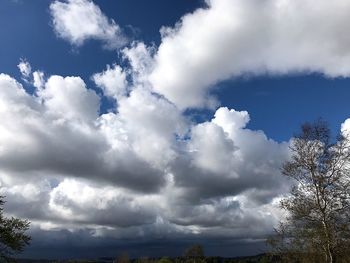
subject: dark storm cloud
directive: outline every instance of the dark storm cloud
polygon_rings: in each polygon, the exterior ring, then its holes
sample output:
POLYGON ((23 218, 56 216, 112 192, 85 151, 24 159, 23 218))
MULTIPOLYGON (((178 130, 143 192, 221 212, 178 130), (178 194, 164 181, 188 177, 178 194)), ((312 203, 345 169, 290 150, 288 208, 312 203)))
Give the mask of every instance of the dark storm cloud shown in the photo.
POLYGON ((127 252, 130 257, 144 257, 175 256, 182 255, 187 248, 196 243, 203 245, 206 256, 217 255, 225 256, 257 254, 260 253, 266 249, 265 242, 260 240, 252 241, 241 239, 226 239, 228 238, 217 239, 211 238, 205 239, 194 236, 185 236, 173 238, 156 238, 144 239, 140 238, 136 240, 125 239, 119 240, 114 238, 102 237, 93 237, 88 229, 74 232, 70 232, 66 230, 56 231, 41 231, 33 228, 32 233, 33 239, 32 250, 24 252, 23 257, 32 257, 37 258, 37 254, 44 258, 59 259, 68 258, 87 258, 110 257, 114 258, 127 252))

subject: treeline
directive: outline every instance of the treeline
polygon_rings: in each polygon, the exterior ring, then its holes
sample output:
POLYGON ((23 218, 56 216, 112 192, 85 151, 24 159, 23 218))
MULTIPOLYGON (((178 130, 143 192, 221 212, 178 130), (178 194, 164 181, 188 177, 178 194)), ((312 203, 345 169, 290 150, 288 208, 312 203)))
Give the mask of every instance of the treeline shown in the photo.
POLYGON ((267 254, 261 254, 261 255, 242 257, 237 257, 229 258, 214 256, 208 257, 204 257, 199 260, 194 261, 193 259, 188 259, 184 257, 167 258, 155 259, 146 259, 148 260, 141 259, 137 259, 130 262, 131 263, 192 263, 196 262, 201 263, 259 263, 276 262, 280 263, 282 262, 280 258, 280 257, 267 254))
MULTIPOLYGON (((265 254, 261 254, 261 255, 242 257, 227 258, 219 257, 205 257, 195 262, 201 263, 264 263, 271 262, 282 263, 279 257, 269 255, 265 254)), ((111 258, 104 258, 96 260, 64 260, 56 261, 42 260, 40 261, 36 260, 20 259, 16 262, 21 263, 119 263, 119 261, 111 258)), ((179 257, 171 258, 167 257, 157 258, 149 258, 143 257, 145 258, 130 259, 127 263, 194 263, 194 261, 187 259, 184 257, 179 257)))
POLYGON ((263 254, 254 256, 240 257, 228 258, 216 256, 205 256, 205 254, 202 245, 196 244, 191 246, 185 250, 182 256, 171 258, 167 257, 159 258, 147 258, 129 259, 128 254, 123 254, 115 260, 114 259, 113 263, 257 263, 278 262, 282 262, 280 256, 269 254, 263 254))

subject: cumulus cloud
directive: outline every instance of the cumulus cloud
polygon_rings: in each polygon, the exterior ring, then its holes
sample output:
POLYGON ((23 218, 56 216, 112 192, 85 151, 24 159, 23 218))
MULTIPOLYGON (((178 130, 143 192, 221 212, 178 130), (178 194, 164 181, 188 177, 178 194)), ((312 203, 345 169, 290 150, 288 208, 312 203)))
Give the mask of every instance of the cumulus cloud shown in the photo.
POLYGON ((147 46, 142 42, 133 42, 131 46, 126 48, 122 49, 123 58, 127 60, 130 64, 129 71, 131 75, 134 85, 150 86, 149 85, 148 77, 152 70, 154 62, 153 58, 155 51, 154 47, 147 46))
MULTIPOLYGON (((151 238, 162 236, 217 238, 231 235, 236 238, 248 237, 258 239, 270 231, 277 219, 271 211, 275 208, 275 199, 288 188, 288 183, 280 176, 279 167, 288 156, 288 144, 271 141, 260 131, 253 131, 245 128, 250 116, 246 113, 219 107, 211 121, 200 123, 193 123, 173 104, 145 86, 140 85, 137 69, 130 69, 127 76, 135 79, 127 83, 131 90, 129 94, 119 97, 116 113, 98 114, 100 97, 79 77, 50 76, 41 90, 30 96, 16 80, 5 74, 0 74, 0 112, 2 120, 0 127, 0 174, 1 192, 8 197, 8 214, 30 218, 41 231, 62 231, 66 229, 84 229, 98 236, 112 236, 116 238, 136 236, 151 238), (254 229, 247 231, 247 222, 260 223, 260 230, 254 229)), ((115 75, 111 74, 111 78, 119 78, 121 71, 115 75)), ((136 66, 142 63, 135 60, 136 66)))
POLYGON ((92 76, 92 80, 103 90, 103 94, 117 101, 115 111, 104 114, 99 113, 101 97, 79 77, 66 77, 55 75, 45 78, 38 70, 32 74, 37 91, 30 96, 16 80, 5 74, 0 75, 0 112, 2 119, 0 126, 0 178, 2 193, 9 197, 7 213, 32 219, 41 236, 46 231, 69 231, 95 237, 128 238, 136 236, 149 239, 163 237, 180 238, 221 238, 232 237, 238 240, 252 239, 259 240, 270 232, 277 220, 276 199, 288 189, 289 185, 280 175, 279 167, 288 157, 288 144, 275 142, 267 138, 262 131, 253 131, 245 127, 250 119, 247 111, 237 111, 223 107, 216 110, 212 120, 201 123, 193 123, 178 106, 156 92, 148 78, 153 70, 155 49, 139 42, 121 50, 126 66, 122 67, 116 64, 92 76), (260 227, 246 229, 252 224, 260 227))
POLYGON ((128 89, 127 85, 126 74, 120 66, 116 65, 115 64, 112 68, 108 65, 106 70, 102 72, 94 74, 92 77, 93 80, 98 87, 102 88, 103 91, 105 96, 113 97, 113 98, 117 99, 127 95, 127 89, 128 89))
POLYGON ((1 104, 0 111, 2 119, 0 145, 0 162, 3 169, 26 176, 26 173, 45 172, 55 175, 66 175, 91 178, 97 176, 103 181, 108 181, 142 191, 148 191, 158 189, 164 180, 162 172, 151 166, 129 147, 129 135, 124 133, 123 122, 112 118, 112 130, 104 126, 108 124, 109 115, 98 116, 99 98, 94 91, 87 89, 83 80, 78 77, 71 77, 51 76, 46 83, 45 89, 38 93, 38 96, 27 94, 19 83, 7 75, 1 74, 0 79, 1 92, 0 97, 1 104), (113 133, 121 136, 113 137, 113 133), (114 147, 117 143, 119 147, 114 147), (110 138, 114 139, 111 143, 110 138))
POLYGON ((39 96, 43 101, 48 110, 53 114, 58 115, 66 119, 74 118, 91 121, 97 119, 99 108, 99 98, 95 92, 87 89, 83 80, 78 77, 68 77, 64 78, 60 76, 51 76, 48 80, 45 86, 45 89, 40 92, 39 96))
POLYGON ((172 167, 176 175, 176 179, 175 183, 184 190, 180 195, 186 195, 190 201, 195 203, 204 198, 210 198, 232 196, 238 195, 246 191, 253 190, 254 193, 260 197, 255 200, 261 203, 267 203, 279 193, 284 193, 287 189, 287 185, 280 175, 279 168, 284 160, 288 160, 288 147, 286 143, 279 144, 269 139, 260 131, 253 131, 245 128, 246 123, 249 118, 247 112, 239 112, 225 108, 219 108, 216 112, 214 117, 210 122, 200 123, 191 128, 191 138, 186 145, 187 150, 186 155, 181 155, 175 161, 172 167))
POLYGON ((350 73, 350 52, 349 45, 350 41, 346 33, 346 26, 349 22, 350 3, 345 0, 337 0, 332 2, 311 0, 305 1, 289 1, 281 0, 253 1, 209 0, 207 8, 198 9, 193 13, 185 15, 173 28, 162 28, 162 40, 155 57, 155 67, 150 77, 155 90, 164 95, 181 108, 194 107, 209 107, 213 105, 213 99, 210 95, 210 91, 218 83, 226 79, 243 75, 274 74, 284 74, 306 72, 314 72, 323 74, 329 77, 348 77, 350 73))
POLYGON ((50 10, 54 29, 57 36, 67 41, 76 46, 80 46, 90 39, 95 39, 101 41, 106 49, 115 49, 127 44, 127 39, 120 27, 113 19, 109 19, 101 10, 101 9, 90 0, 69 0, 65 1, 55 0, 50 6, 50 10))

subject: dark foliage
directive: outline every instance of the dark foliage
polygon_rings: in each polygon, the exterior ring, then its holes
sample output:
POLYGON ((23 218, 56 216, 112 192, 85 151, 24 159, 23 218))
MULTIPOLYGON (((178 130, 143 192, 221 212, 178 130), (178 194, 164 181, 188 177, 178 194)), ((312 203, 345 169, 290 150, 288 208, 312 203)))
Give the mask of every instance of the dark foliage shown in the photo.
POLYGON ((29 244, 30 240, 31 240, 30 236, 25 233, 29 228, 30 223, 26 220, 22 220, 14 217, 8 218, 3 215, 4 197, 0 195, 0 262, 11 262, 14 260, 10 258, 19 252, 23 251, 24 247, 29 244))

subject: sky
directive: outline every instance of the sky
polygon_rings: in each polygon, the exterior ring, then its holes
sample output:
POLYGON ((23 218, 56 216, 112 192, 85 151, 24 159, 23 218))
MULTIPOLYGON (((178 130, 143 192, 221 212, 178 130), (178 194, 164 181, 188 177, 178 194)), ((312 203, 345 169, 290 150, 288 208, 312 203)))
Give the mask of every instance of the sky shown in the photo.
POLYGON ((264 241, 285 214, 278 207, 279 199, 288 193, 292 183, 281 175, 280 167, 290 156, 288 145, 302 123, 322 118, 328 122, 335 135, 350 126, 349 113, 350 39, 347 33, 350 5, 346 0, 325 1, 307 0, 207 0, 147 1, 125 0, 116 1, 66 0, 0 0, 0 193, 6 196, 6 215, 30 219, 32 243, 21 256, 35 258, 94 258, 102 256, 115 256, 126 251, 132 256, 180 256, 184 249, 194 243, 202 244, 207 255, 234 256, 259 254, 266 249, 264 241))

